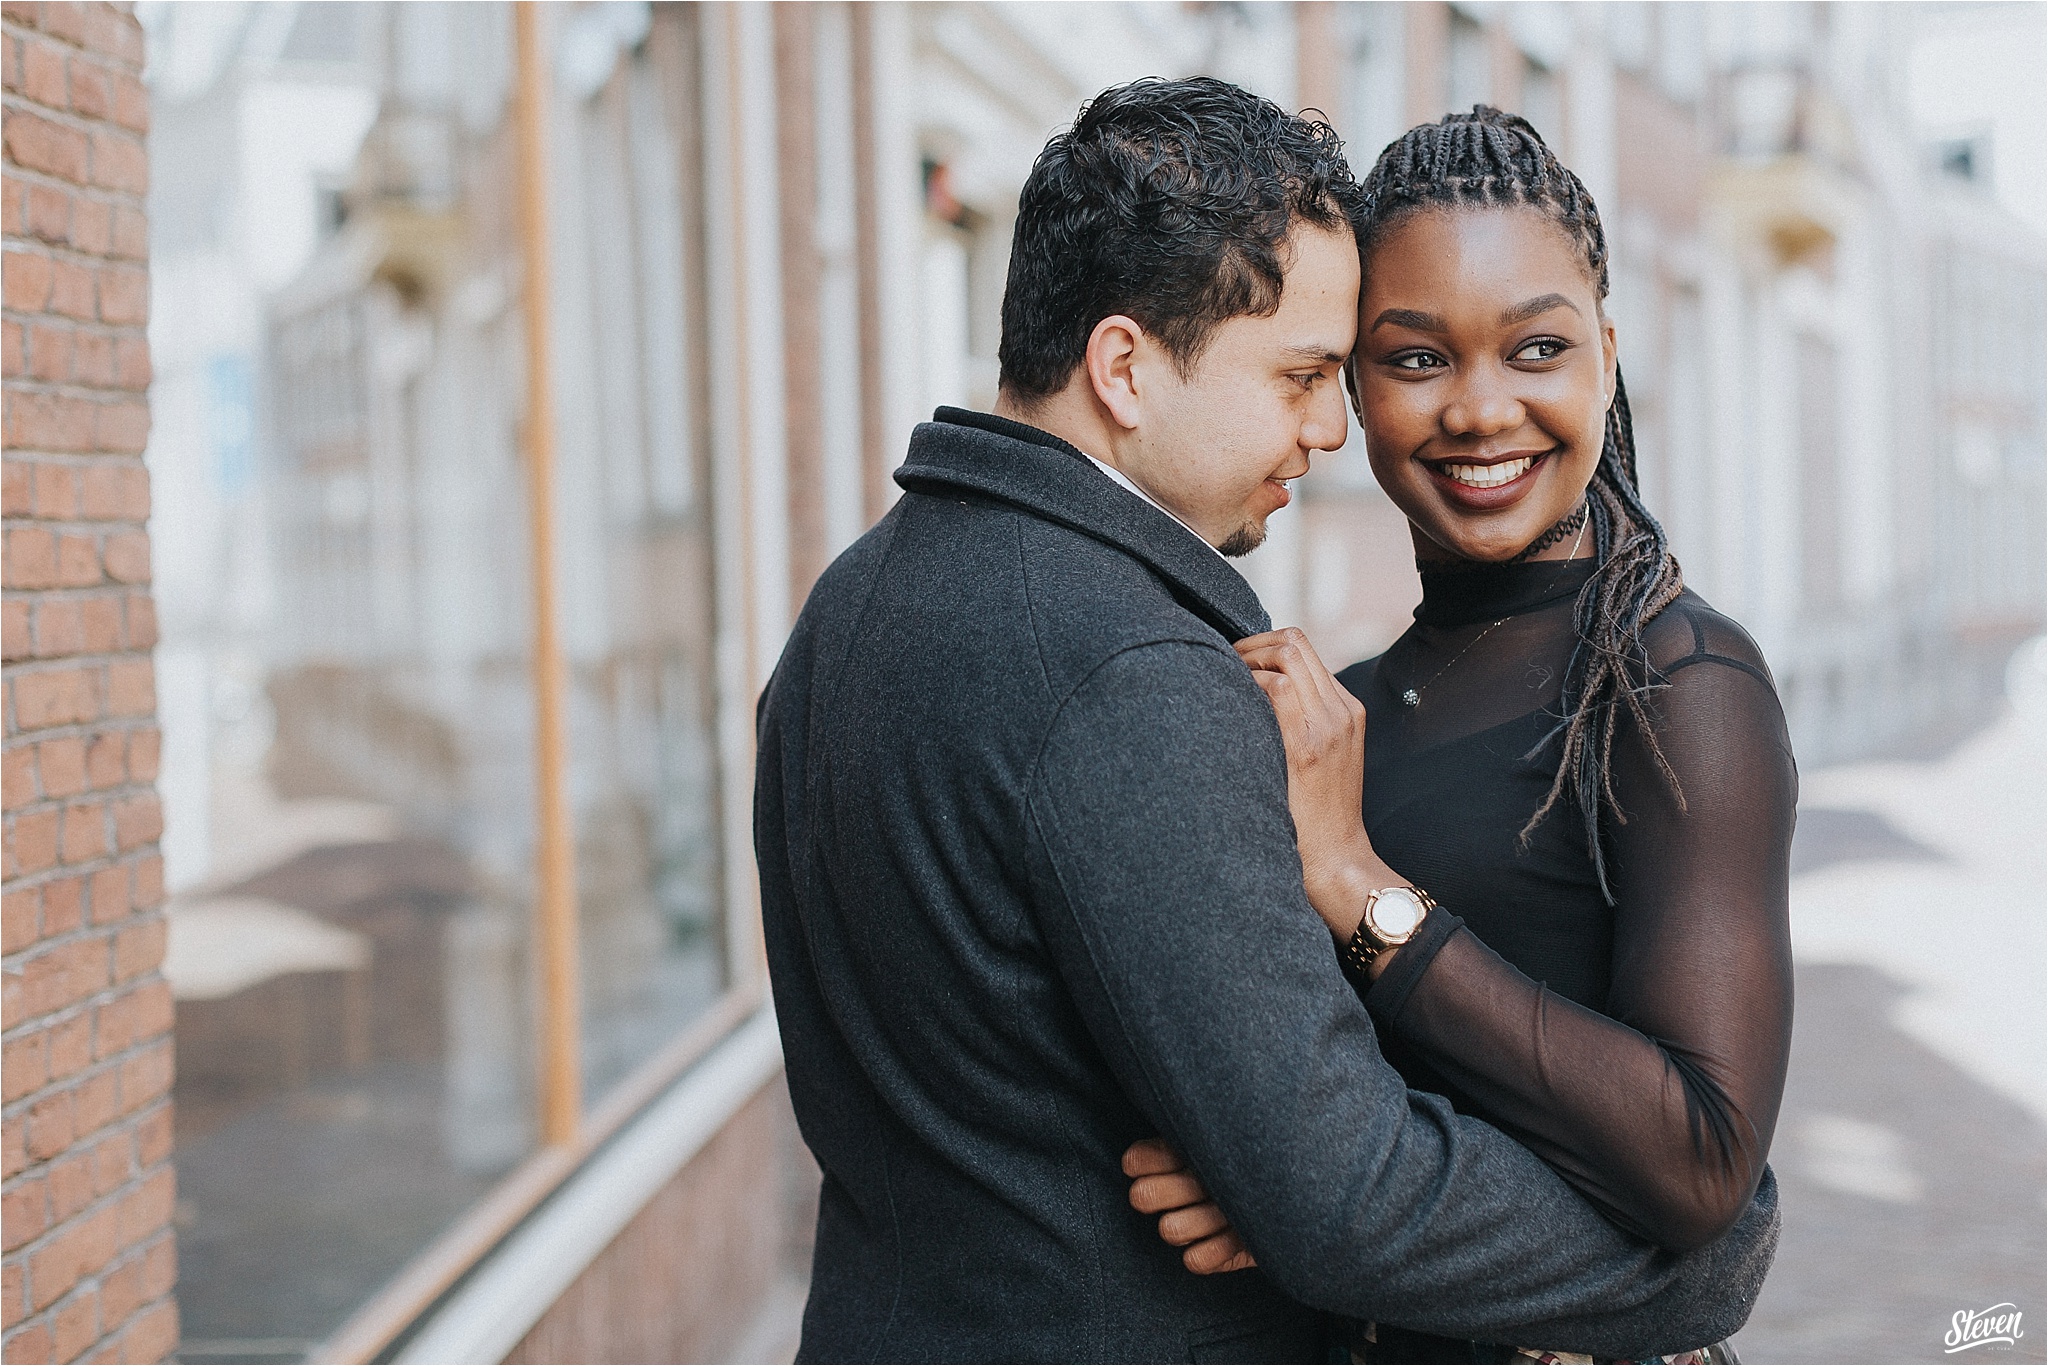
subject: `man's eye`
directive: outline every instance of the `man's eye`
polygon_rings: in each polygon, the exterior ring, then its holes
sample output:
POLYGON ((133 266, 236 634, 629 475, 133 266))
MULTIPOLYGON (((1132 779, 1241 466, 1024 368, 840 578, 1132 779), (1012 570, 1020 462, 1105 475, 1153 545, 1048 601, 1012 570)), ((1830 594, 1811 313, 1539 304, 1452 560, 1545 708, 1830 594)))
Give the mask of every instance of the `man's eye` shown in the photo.
POLYGON ((1425 351, 1402 353, 1392 358, 1390 364, 1396 369, 1419 371, 1441 367, 1443 363, 1440 357, 1425 351))
POLYGON ((1528 362, 1545 361, 1556 358, 1569 348, 1569 343, 1557 338, 1541 338, 1527 343, 1514 354, 1513 360, 1528 362))

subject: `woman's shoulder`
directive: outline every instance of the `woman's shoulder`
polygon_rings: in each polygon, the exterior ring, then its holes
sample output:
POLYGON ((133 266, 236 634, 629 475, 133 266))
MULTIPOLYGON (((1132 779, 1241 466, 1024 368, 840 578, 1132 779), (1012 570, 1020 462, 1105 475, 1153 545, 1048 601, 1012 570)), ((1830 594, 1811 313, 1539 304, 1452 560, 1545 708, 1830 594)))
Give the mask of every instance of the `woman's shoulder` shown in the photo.
POLYGON ((1763 653, 1749 633, 1734 619, 1714 608, 1689 587, 1643 629, 1643 642, 1652 668, 1667 681, 1675 674, 1698 665, 1714 665, 1752 675, 1774 692, 1775 685, 1763 653))
POLYGON ((1383 653, 1352 664, 1338 671, 1335 675, 1338 682, 1361 701, 1365 701, 1376 677, 1380 663, 1386 657, 1383 653))

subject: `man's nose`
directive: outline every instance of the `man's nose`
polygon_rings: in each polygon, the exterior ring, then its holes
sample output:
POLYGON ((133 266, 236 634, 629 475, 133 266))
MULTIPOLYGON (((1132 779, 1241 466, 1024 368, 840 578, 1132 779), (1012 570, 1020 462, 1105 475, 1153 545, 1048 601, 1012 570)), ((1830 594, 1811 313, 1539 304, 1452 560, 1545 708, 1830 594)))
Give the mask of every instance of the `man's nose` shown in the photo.
POLYGON ((1299 444, 1304 451, 1336 451, 1344 445, 1348 437, 1346 400, 1340 383, 1321 384, 1309 405, 1299 435, 1299 444))
POLYGON ((1482 372, 1466 378, 1442 412, 1440 420, 1445 433, 1456 436, 1487 437, 1516 428, 1526 419, 1523 407, 1497 375, 1482 372))

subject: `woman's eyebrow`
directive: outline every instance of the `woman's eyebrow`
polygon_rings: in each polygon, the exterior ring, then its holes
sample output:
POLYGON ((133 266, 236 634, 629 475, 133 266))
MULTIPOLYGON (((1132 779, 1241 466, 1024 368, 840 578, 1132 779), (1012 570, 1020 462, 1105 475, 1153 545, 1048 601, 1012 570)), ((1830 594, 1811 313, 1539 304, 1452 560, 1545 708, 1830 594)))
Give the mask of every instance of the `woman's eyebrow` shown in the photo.
POLYGON ((1559 293, 1550 293, 1532 299, 1504 310, 1499 319, 1500 326, 1509 327, 1538 316, 1560 306, 1568 308, 1577 314, 1580 310, 1568 299, 1559 293))
POLYGON ((1376 317, 1369 331, 1376 330, 1383 325, 1392 324, 1426 332, 1443 333, 1449 330, 1443 319, 1438 316, 1415 310, 1400 308, 1388 308, 1376 317))

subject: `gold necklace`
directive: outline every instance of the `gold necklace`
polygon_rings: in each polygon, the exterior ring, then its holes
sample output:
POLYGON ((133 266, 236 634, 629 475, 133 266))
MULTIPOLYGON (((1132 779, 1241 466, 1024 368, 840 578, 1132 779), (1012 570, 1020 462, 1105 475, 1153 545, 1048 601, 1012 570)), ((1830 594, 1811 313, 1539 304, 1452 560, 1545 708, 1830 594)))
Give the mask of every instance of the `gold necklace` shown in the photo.
MULTIPOLYGON (((1401 701, 1408 708, 1417 708, 1422 700, 1422 694, 1490 633, 1516 615, 1512 613, 1491 623, 1418 688, 1413 686, 1401 693, 1401 701)), ((1589 518, 1581 519, 1577 534, 1574 538, 1572 551, 1563 562, 1566 568, 1575 560, 1582 545, 1585 528, 1589 518)), ((1552 591, 1562 581, 1566 569, 1561 569, 1551 586, 1552 591)))

